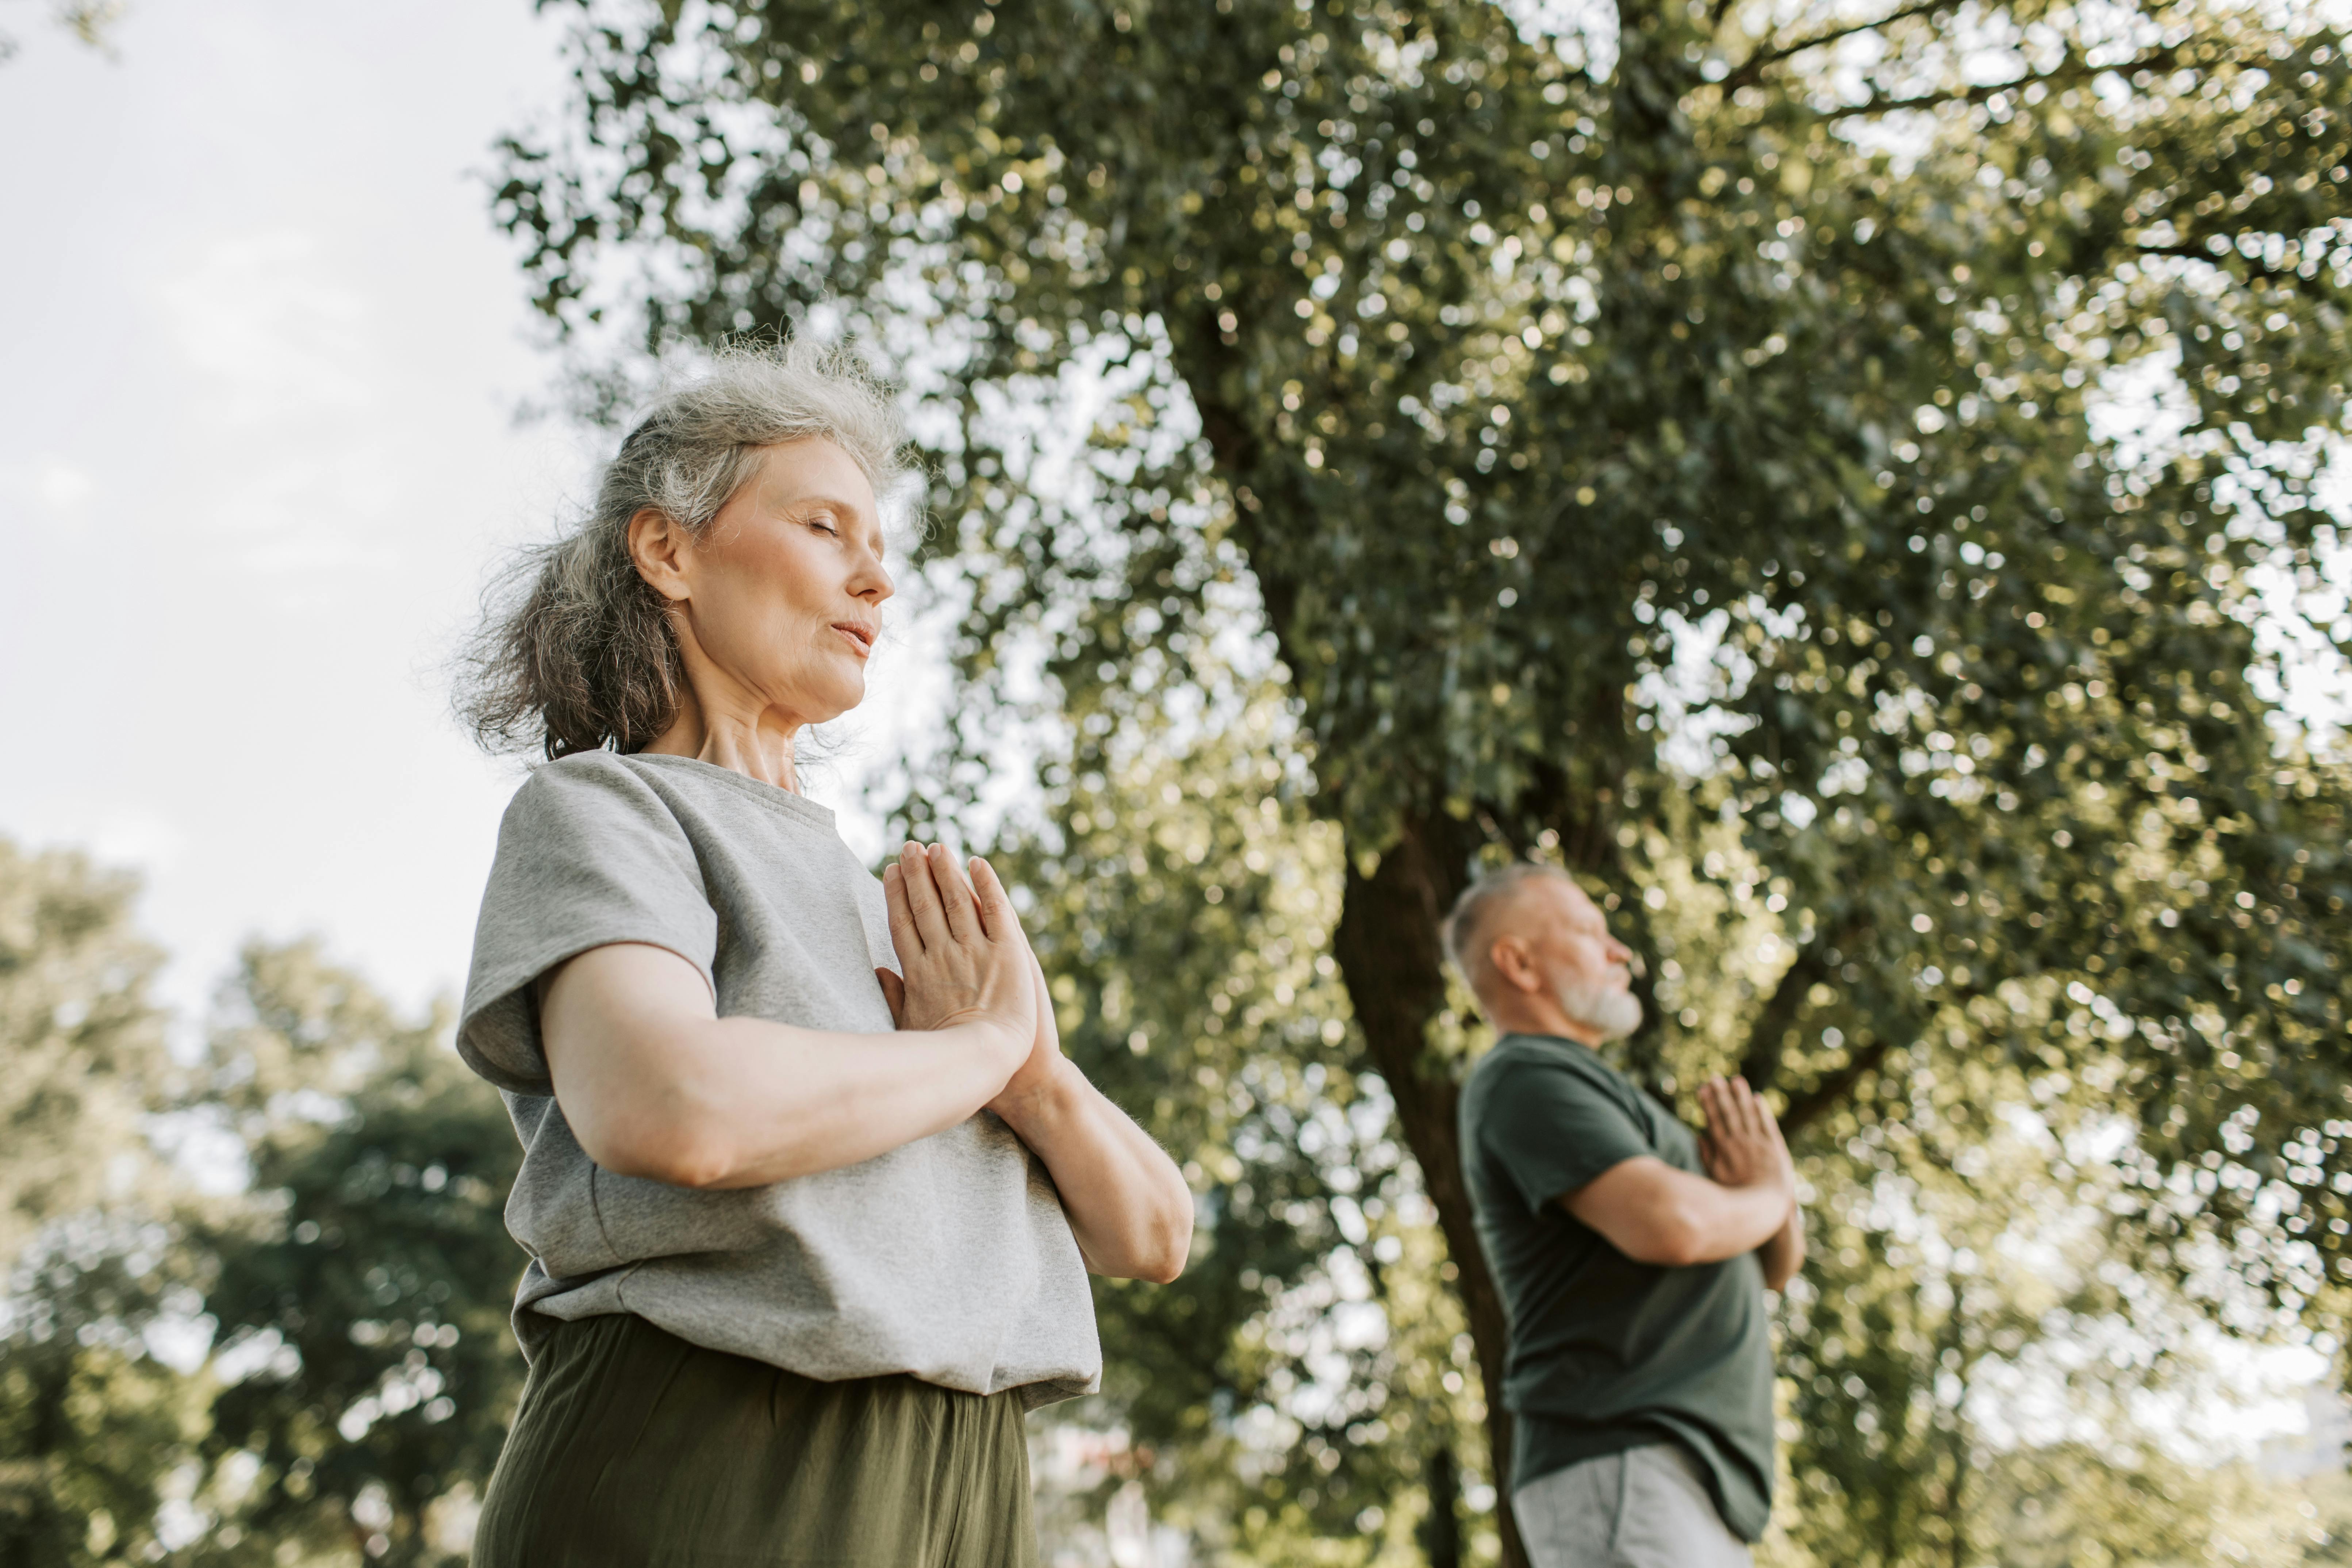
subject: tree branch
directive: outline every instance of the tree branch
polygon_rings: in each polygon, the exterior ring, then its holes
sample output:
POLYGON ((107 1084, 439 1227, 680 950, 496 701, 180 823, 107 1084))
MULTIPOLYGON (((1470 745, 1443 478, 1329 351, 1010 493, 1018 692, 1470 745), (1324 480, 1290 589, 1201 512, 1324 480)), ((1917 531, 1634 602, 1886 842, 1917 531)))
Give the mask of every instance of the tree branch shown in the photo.
POLYGON ((2168 256, 2197 260, 2217 267, 2229 260, 2236 260, 2262 276, 2276 279, 2302 276, 2294 268, 2273 267, 2257 258, 2245 257, 2234 245, 2222 253, 2216 254, 2201 247, 2186 244, 2161 246, 2140 244, 2133 247, 2142 256, 2168 256))
POLYGON ((1935 11, 1950 4, 1950 0, 1920 0, 1884 16, 1828 31, 1790 44, 1757 51, 1727 76, 1721 85, 1727 90, 1752 82, 1769 66, 1841 39, 1935 11))
POLYGON ((1876 1068, 1888 1052, 1890 1043, 1883 1039, 1854 1054, 1844 1066, 1822 1079, 1802 1095, 1792 1097, 1779 1120, 1784 1137, 1791 1137, 1842 1101, 1861 1079, 1876 1068))
POLYGON ((1923 94, 1906 99, 1876 100, 1828 111, 1823 118, 1832 121, 1864 115, 1881 114, 1958 102, 1979 102, 2039 83, 2077 80, 2112 73, 2126 77, 2141 70, 2175 62, 2179 50, 2165 47, 2128 61, 2095 67, 2073 56, 2048 71, 2026 76, 2006 82, 1979 85, 1961 89, 1923 94))
POLYGON ((1793 1027, 1810 987, 1826 978, 1830 969, 1823 955, 1828 945, 1817 938, 1785 972, 1752 1028, 1739 1066, 1739 1075, 1759 1091, 1770 1087, 1781 1066, 1784 1036, 1793 1027))
POLYGON ((1740 1076, 1759 1091, 1771 1087, 1781 1065, 1783 1037, 1793 1027, 1811 985, 1829 979, 1832 967, 1826 954, 1845 948, 1862 933, 1858 925, 1850 922, 1832 931, 1817 933, 1783 974, 1750 1031, 1739 1070, 1740 1076))

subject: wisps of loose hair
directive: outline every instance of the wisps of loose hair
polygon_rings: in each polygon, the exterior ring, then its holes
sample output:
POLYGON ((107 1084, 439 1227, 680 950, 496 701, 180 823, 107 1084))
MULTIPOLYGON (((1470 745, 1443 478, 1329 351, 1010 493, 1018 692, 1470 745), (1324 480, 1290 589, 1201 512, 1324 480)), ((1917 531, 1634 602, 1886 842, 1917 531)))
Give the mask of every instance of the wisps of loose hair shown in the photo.
POLYGON ((685 674, 666 602, 639 574, 626 547, 629 521, 644 510, 659 511, 698 536, 754 471, 763 447, 806 437, 829 437, 859 465, 879 497, 889 492, 906 471, 904 426, 892 396, 850 350, 796 341, 775 347, 724 347, 706 373, 658 399, 604 470, 591 513, 561 538, 523 551, 485 594, 483 622, 461 660, 456 710, 480 744, 495 753, 540 751, 549 759, 600 749, 634 753, 659 737, 676 719, 685 674))

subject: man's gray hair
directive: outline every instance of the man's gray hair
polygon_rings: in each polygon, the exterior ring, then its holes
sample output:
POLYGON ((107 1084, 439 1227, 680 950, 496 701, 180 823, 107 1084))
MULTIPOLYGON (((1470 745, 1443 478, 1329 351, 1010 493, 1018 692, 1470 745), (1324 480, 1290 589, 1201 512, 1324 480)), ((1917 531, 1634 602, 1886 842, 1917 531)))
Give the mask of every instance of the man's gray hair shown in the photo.
POLYGON ((480 742, 491 752, 541 751, 549 759, 604 748, 633 753, 656 739, 675 720, 685 675, 666 602, 638 574, 628 550, 627 526, 641 510, 654 510, 699 535, 754 471, 766 447, 813 437, 830 438, 858 464, 880 498, 905 474, 903 426, 893 397, 850 350, 796 341, 772 347, 722 347, 707 373, 657 400, 604 470, 591 514, 555 542, 530 548, 499 576, 486 598, 485 620, 463 661, 457 710, 480 742))
POLYGON ((1562 868, 1532 862, 1517 862, 1483 874, 1463 891, 1441 926, 1441 938, 1447 958, 1465 984, 1475 990, 1478 977, 1473 961, 1480 955, 1475 946, 1497 902, 1528 881, 1544 877, 1573 881, 1562 868))

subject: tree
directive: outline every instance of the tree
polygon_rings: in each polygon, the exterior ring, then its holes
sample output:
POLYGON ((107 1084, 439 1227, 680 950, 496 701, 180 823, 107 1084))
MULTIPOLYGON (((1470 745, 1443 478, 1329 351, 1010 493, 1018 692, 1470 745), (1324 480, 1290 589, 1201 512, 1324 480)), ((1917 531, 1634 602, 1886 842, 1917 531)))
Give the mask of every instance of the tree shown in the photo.
POLYGON ((0 1142, 10 1152, 0 1167, 0 1267, 11 1267, 47 1223, 140 1195, 149 1175, 142 1122, 163 1104, 171 1087, 162 1015, 147 994, 162 955, 137 934, 131 921, 133 879, 100 871, 79 856, 58 852, 32 856, 0 839, 0 1046, 11 1066, 0 1081, 0 1142))
POLYGON ((131 881, 68 853, 28 854, 0 839, 0 1053, 9 1069, 0 1080, 0 1563, 21 1568, 91 1562, 150 1545, 168 1465, 155 1462, 183 1443, 195 1411, 176 1377, 149 1354, 143 1332, 173 1305, 185 1312, 202 1277, 150 1207, 157 1165, 146 1140, 146 1120, 165 1105, 171 1082, 161 1015, 147 994, 161 956, 131 926, 131 881))
POLYGON ((1420 1521, 1404 1499, 1426 1457, 1452 1449, 1464 1415, 1454 1347, 1464 1331, 1457 1306, 1431 1287, 1437 1264, 1424 1202, 1392 1134, 1385 1085, 1360 1069, 1328 941, 1339 879, 1338 832, 1307 816, 1303 768, 1285 764, 1282 702, 1259 684, 1216 681, 1227 722, 1176 749, 1156 729, 1105 734, 1074 753, 1057 829, 1016 837, 1000 863, 1021 894, 1057 1001, 1065 1047, 1094 1081, 1180 1156, 1200 1197, 1200 1229, 1186 1273, 1169 1288, 1097 1281, 1108 1408, 1171 1517, 1211 1550, 1237 1549, 1253 1561, 1315 1561, 1340 1539, 1377 1552, 1402 1552, 1420 1521))
POLYGON ((132 931, 133 880, 68 854, 28 856, 0 840, 0 1028, 11 1070, 0 1094, 0 1213, 8 1273, 0 1308, 0 1564, 55 1568, 110 1562, 284 1565, 361 1557, 409 1564, 463 1562, 471 1505, 488 1480, 521 1378, 507 1318, 521 1256, 503 1232, 502 1205, 520 1156, 497 1101, 457 1061, 445 1012, 407 1019, 308 942, 246 949, 200 1059, 176 1067, 147 989, 161 956, 132 931))
POLYGON ((499 1101, 462 1066, 449 1044, 446 1011, 404 1020, 356 976, 307 943, 247 947, 228 987, 209 1057, 209 1095, 242 1137, 252 1169, 250 1198, 204 1237, 218 1264, 206 1305, 220 1325, 216 1363, 238 1369, 212 1402, 205 1448, 215 1467, 234 1469, 222 1561, 268 1563, 281 1541, 329 1543, 393 1564, 462 1563, 471 1534, 435 1513, 469 1506, 486 1485, 520 1392, 522 1368, 508 1321, 522 1255, 504 1232, 503 1209, 520 1156, 499 1101))
POLYGON ((78 1568, 99 1563, 135 1561, 167 1548, 162 1510, 173 1500, 177 1471, 202 1429, 202 1400, 188 1380, 156 1358, 145 1337, 163 1319, 184 1316, 195 1301, 184 1265, 191 1261, 168 1226, 83 1216, 52 1226, 16 1271, 0 1328, 0 1561, 12 1568, 78 1568))
MULTIPOLYGON (((2129 1121, 2148 1263, 2168 1268, 2213 1237, 2286 1310, 2324 1317, 2346 1262, 2343 1202, 2347 773, 2282 722, 2260 623, 2282 616, 2341 652, 2334 609, 2262 596, 2265 572, 2308 589, 2335 537, 2311 486, 2343 410, 2347 61, 2324 17, 2193 1, 2089 13, 2034 4, 1844 9, 1638 3, 1565 37, 1489 5, 1221 0, 1215 6, 585 5, 568 124, 512 144, 499 205, 550 318, 609 364, 628 360, 614 324, 642 326, 647 347, 844 322, 908 365, 938 460, 932 507, 970 592, 960 668, 979 696, 1016 691, 1021 647, 1039 648, 1073 746, 1174 699, 1236 616, 1264 635, 1313 781, 1312 809, 1344 836, 1343 902, 1331 942, 1360 1033, 1441 1223, 1486 1381, 1495 1478, 1508 1477, 1508 1427, 1495 1392, 1504 1326, 1460 1184, 1434 921, 1485 858, 1549 853, 1593 882, 1654 965, 1662 874, 1696 864, 1738 916, 1760 902, 1781 937, 1724 1051, 1813 1146, 1904 1121, 1943 1052, 2096 1082, 2129 1121), (2135 389, 2161 395, 2165 424, 2126 427, 2101 412, 2135 389), (1689 854, 1708 820, 1737 824, 1738 857, 1689 854), (2165 1194, 2210 1160, 2233 1175, 2176 1205, 2165 1194)), ((1631 1064, 1662 1085, 1685 1055, 1675 1011, 1633 1043, 1631 1064)))

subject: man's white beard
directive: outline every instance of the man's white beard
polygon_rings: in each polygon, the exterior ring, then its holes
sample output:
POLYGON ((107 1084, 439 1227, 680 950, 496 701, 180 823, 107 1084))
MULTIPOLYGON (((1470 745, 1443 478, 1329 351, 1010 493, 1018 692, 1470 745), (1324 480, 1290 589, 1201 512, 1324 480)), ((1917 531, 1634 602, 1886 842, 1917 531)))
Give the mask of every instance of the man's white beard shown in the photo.
POLYGON ((1570 1019, 1598 1032, 1605 1042, 1631 1036, 1642 1024, 1643 1016, 1641 1001, 1629 990, 1596 986, 1591 988, 1563 989, 1557 994, 1557 1000, 1570 1019))

